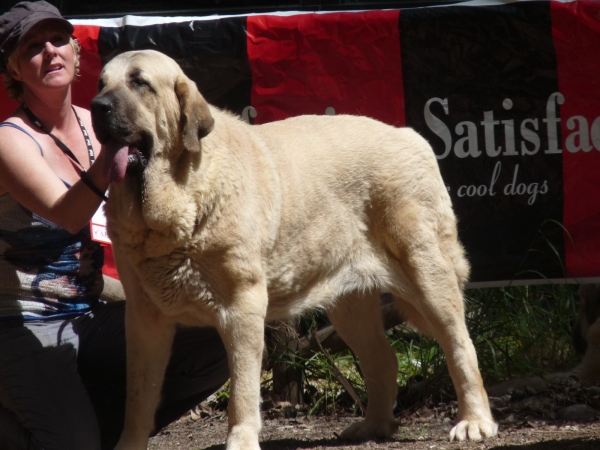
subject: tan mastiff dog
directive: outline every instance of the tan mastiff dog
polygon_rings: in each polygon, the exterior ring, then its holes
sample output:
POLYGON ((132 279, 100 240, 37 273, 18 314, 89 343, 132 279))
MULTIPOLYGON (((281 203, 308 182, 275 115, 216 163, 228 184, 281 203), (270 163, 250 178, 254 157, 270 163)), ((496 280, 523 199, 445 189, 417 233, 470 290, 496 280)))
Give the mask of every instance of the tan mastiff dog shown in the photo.
POLYGON ((370 396, 365 419, 345 429, 341 437, 354 440, 391 437, 397 428, 392 412, 397 390, 397 358, 385 336, 380 309, 380 292, 392 292, 399 311, 422 331, 434 336, 444 350, 459 402, 458 423, 450 432, 451 439, 479 439, 497 434, 478 367, 475 350, 465 325, 462 291, 470 270, 457 236, 455 215, 431 147, 410 128, 399 129, 365 117, 343 116, 305 116, 254 127, 208 104, 173 59, 154 51, 122 53, 105 66, 100 79, 100 91, 92 105, 94 129, 107 154, 106 175, 112 182, 106 209, 109 233, 128 302, 126 317, 128 368, 126 425, 117 449, 146 450, 176 324, 216 327, 226 346, 232 375, 227 450, 258 450, 261 360, 265 322, 294 316, 314 308, 324 308, 335 328, 359 358, 370 396))

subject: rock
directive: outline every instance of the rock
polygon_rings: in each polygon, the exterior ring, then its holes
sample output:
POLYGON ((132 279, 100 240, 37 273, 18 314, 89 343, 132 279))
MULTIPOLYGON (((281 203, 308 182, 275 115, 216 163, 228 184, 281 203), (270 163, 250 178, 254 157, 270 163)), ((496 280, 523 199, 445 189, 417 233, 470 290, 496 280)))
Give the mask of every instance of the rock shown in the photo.
POLYGON ((510 404, 511 402, 511 395, 506 394, 500 397, 494 397, 490 395, 489 400, 490 406, 493 408, 501 408, 506 406, 510 404))
POLYGON ((510 395, 515 392, 530 393, 536 393, 545 389, 548 385, 548 381, 541 377, 528 377, 530 378, 525 378, 506 381, 494 386, 492 386, 486 389, 489 396, 496 397, 502 397, 506 395, 510 395))
POLYGON ((598 412, 590 406, 583 404, 576 404, 565 407, 561 409, 557 412, 559 418, 565 420, 590 420, 594 419, 598 416, 598 412))
POLYGON ((517 411, 528 410, 536 412, 542 412, 552 410, 552 400, 548 398, 542 397, 528 397, 524 399, 513 404, 513 408, 517 411))

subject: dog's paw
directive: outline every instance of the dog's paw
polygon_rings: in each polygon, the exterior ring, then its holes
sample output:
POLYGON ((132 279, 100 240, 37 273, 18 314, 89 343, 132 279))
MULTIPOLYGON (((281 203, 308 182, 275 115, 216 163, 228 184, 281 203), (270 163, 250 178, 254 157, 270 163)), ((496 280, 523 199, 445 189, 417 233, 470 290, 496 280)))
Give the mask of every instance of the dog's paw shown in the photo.
POLYGON ((382 422, 373 422, 361 421, 353 424, 348 427, 340 434, 339 438, 342 440, 360 442, 367 441, 373 439, 387 439, 394 435, 400 424, 394 420, 387 420, 382 422))
POLYGON ((226 446, 226 450, 260 450, 258 438, 258 432, 254 427, 246 426, 241 426, 237 425, 231 429, 227 438, 226 446))
POLYGON ((496 436, 498 431, 498 424, 490 419, 478 419, 474 420, 462 420, 450 430, 450 441, 455 441, 453 440, 462 441, 468 440, 475 441, 479 441, 484 438, 488 438, 496 436))

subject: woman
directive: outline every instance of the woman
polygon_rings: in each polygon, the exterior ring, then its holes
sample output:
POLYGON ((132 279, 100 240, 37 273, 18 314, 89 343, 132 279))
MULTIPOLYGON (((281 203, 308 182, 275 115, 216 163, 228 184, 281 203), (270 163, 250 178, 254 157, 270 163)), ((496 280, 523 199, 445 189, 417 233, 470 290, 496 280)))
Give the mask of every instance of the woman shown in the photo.
MULTIPOLYGON (((123 427, 125 396, 124 302, 105 304, 98 300, 102 287, 102 250, 89 236, 89 221, 101 203, 108 185, 102 175, 103 153, 92 131, 89 111, 71 105, 71 85, 78 71, 79 46, 71 37, 73 27, 53 5, 41 1, 19 3, 0 17, 0 66, 9 96, 23 103, 6 122, 0 124, 0 449, 90 449, 113 448, 123 427)), ((162 405, 156 416, 156 431, 179 417, 219 388, 228 377, 226 355, 218 334, 212 329, 178 330, 165 380, 162 405)))

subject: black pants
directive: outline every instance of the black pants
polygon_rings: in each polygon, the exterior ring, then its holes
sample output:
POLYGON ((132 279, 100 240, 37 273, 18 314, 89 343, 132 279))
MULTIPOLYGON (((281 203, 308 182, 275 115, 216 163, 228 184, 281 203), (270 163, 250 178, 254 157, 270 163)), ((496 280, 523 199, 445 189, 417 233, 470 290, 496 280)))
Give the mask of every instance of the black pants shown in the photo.
MULTIPOLYGON (((124 322, 125 302, 98 305, 92 312, 73 319, 36 321, 17 324, 0 323, 0 450, 88 450, 113 449, 123 428, 126 390, 126 361, 124 322)), ((180 417, 218 389, 229 377, 226 354, 221 339, 213 328, 181 328, 176 334, 171 358, 166 372, 161 404, 155 418, 155 432, 180 417)))

